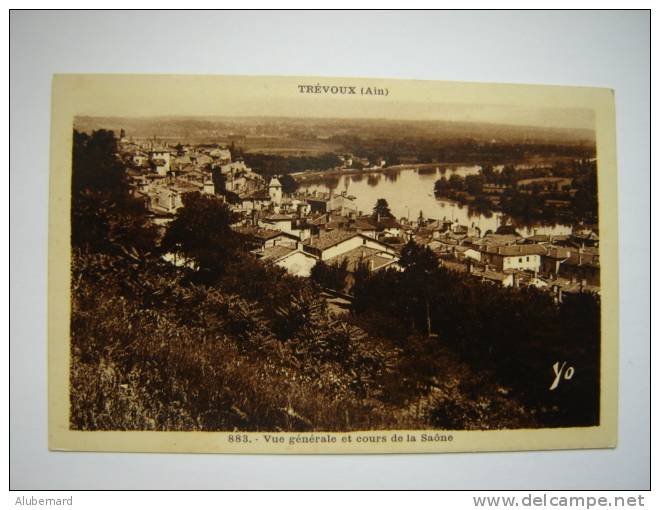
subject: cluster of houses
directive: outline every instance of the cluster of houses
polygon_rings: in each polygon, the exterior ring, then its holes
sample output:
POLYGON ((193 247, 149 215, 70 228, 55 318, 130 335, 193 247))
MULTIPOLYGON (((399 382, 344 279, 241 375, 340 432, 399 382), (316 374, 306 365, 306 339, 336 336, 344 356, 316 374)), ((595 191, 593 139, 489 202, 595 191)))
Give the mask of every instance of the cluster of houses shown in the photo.
MULTIPOLYGON (((308 276, 313 266, 320 260, 329 265, 344 265, 351 274, 361 265, 373 272, 388 268, 400 269, 398 262, 403 245, 410 239, 432 250, 443 267, 480 281, 503 287, 532 286, 553 293, 557 301, 562 301, 564 295, 582 292, 600 293, 600 268, 597 232, 588 228, 563 236, 542 235, 522 236, 511 226, 503 226, 496 232, 482 233, 478 227, 470 227, 447 220, 431 220, 421 217, 416 221, 360 214, 355 207, 353 198, 342 195, 297 195, 290 200, 306 202, 306 206, 289 212, 258 214, 254 210, 251 219, 245 220, 237 230, 252 240, 254 254, 259 258, 283 267, 293 275, 308 276)), ((349 274, 347 285, 352 281, 349 274)))
POLYGON ((278 178, 265 179, 247 166, 242 160, 232 161, 232 154, 227 148, 180 146, 174 147, 151 140, 141 144, 123 143, 122 150, 132 184, 133 195, 144 200, 147 208, 152 213, 154 223, 165 226, 183 205, 183 194, 195 191, 214 196, 228 205, 240 219, 233 227, 236 232, 243 235, 257 257, 283 267, 293 275, 306 277, 319 259, 329 264, 345 262, 352 271, 362 262, 374 272, 386 267, 397 267, 398 249, 380 239, 383 235, 400 234, 398 224, 393 218, 375 218, 360 215, 354 198, 344 194, 303 193, 285 194, 278 178))
POLYGON ((600 282, 599 238, 595 228, 588 227, 577 229, 569 235, 532 235, 524 238, 511 226, 500 227, 495 233, 489 232, 482 236, 478 228, 469 228, 446 221, 436 221, 430 220, 418 229, 414 235, 415 241, 429 247, 438 257, 441 265, 475 279, 505 287, 533 286, 553 293, 558 301, 562 301, 563 295, 583 292, 600 293, 600 282))
POLYGON ((585 228, 564 236, 536 235, 523 237, 511 226, 502 226, 495 232, 482 233, 478 227, 462 225, 445 219, 437 220, 420 217, 415 221, 361 213, 356 204, 356 197, 331 193, 309 192, 285 193, 278 178, 265 179, 251 169, 241 160, 233 161, 230 150, 219 147, 170 146, 151 142, 140 144, 124 144, 123 153, 132 180, 134 196, 143 198, 156 224, 167 224, 182 205, 182 195, 194 191, 214 196, 228 204, 240 219, 232 228, 242 236, 257 258, 284 268, 293 275, 307 277, 318 260, 330 265, 342 265, 352 274, 361 266, 373 272, 389 268, 399 270, 399 257, 404 244, 411 239, 433 251, 442 266, 471 278, 503 287, 533 286, 553 293, 559 302, 565 294, 580 292, 600 292, 600 270, 597 229, 585 228))
POLYGON ((157 221, 166 222, 183 206, 182 198, 185 193, 196 192, 214 196, 226 192, 244 195, 263 189, 264 179, 240 161, 233 162, 230 150, 218 147, 195 147, 178 145, 174 147, 154 141, 147 141, 142 143, 125 142, 121 145, 123 158, 127 166, 134 196, 143 199, 148 210, 152 212, 157 221))
POLYGON ((387 163, 384 158, 375 158, 375 160, 371 161, 367 158, 354 156, 353 154, 345 154, 338 156, 341 162, 341 167, 345 169, 355 168, 356 167, 364 169, 379 169, 385 167, 387 163))
POLYGON ((312 212, 309 203, 306 208, 298 208, 296 213, 276 212, 261 214, 254 210, 249 217, 234 228, 238 233, 243 235, 252 247, 252 251, 259 259, 271 262, 286 269, 290 273, 297 276, 309 276, 312 268, 319 260, 329 265, 340 265, 345 264, 349 272, 353 272, 362 264, 371 271, 377 271, 387 267, 399 269, 398 264, 401 240, 397 238, 395 243, 388 242, 387 233, 390 226, 396 221, 392 219, 358 215, 356 210, 338 209, 312 212))

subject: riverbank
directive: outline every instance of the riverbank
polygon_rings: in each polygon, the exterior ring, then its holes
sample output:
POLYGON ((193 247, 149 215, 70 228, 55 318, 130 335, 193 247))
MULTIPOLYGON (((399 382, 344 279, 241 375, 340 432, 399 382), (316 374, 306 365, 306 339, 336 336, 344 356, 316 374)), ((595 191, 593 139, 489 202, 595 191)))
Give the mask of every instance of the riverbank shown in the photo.
POLYGON ((454 163, 434 163, 412 164, 404 164, 382 167, 359 169, 345 168, 341 168, 329 170, 312 170, 293 173, 289 174, 299 183, 302 183, 315 180, 326 177, 334 177, 346 175, 365 175, 375 173, 385 173, 389 171, 398 171, 416 169, 420 170, 443 167, 448 168, 463 166, 478 166, 473 164, 467 163, 456 162, 454 163))
MULTIPOLYGON (((361 169, 345 168, 338 168, 327 170, 306 170, 289 174, 299 183, 303 183, 311 181, 316 181, 325 177, 338 177, 346 175, 352 175, 361 176, 376 173, 383 173, 407 170, 426 170, 435 168, 449 170, 461 167, 480 167, 484 164, 492 164, 491 162, 457 161, 451 162, 410 163, 380 167, 373 167, 361 169)), ((573 159, 572 157, 542 157, 530 158, 523 161, 520 160, 500 162, 493 167, 500 167, 504 165, 511 165, 515 167, 521 165, 530 165, 547 166, 562 161, 569 161, 573 159)))
MULTIPOLYGON (((446 171, 447 178, 453 174, 475 174, 479 169, 474 165, 467 167, 437 164, 424 164, 419 171, 413 171, 421 165, 403 165, 375 172, 355 171, 340 175, 328 176, 316 174, 315 178, 307 177, 298 183, 301 192, 336 193, 344 193, 355 198, 356 209, 363 214, 368 214, 373 208, 378 199, 386 199, 395 218, 417 219, 421 213, 424 218, 450 221, 461 225, 478 227, 482 232, 495 231, 501 226, 510 222, 502 213, 488 211, 483 213, 468 205, 462 205, 457 201, 450 201, 434 196, 434 183, 444 174, 432 170, 436 167, 446 171)), ((571 234, 571 225, 521 222, 524 225, 516 225, 522 236, 529 236, 535 233, 554 236, 571 234)))
POLYGON ((506 210, 500 204, 492 202, 493 196, 483 195, 477 196, 471 195, 459 196, 434 193, 435 199, 461 208, 465 207, 472 215, 484 215, 488 217, 498 217, 504 225, 510 224, 517 228, 522 228, 531 231, 540 228, 563 226, 568 228, 572 230, 581 223, 563 209, 547 208, 537 211, 534 216, 514 213, 510 210, 506 210))

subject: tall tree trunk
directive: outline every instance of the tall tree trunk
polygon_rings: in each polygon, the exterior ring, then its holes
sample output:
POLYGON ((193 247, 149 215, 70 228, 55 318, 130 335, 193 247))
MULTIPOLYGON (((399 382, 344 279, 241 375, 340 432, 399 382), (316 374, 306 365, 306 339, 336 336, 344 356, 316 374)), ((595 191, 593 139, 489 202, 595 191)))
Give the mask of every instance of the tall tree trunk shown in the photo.
POLYGON ((431 328, 430 309, 430 305, 428 297, 425 301, 426 315, 426 336, 430 338, 431 332, 431 328))

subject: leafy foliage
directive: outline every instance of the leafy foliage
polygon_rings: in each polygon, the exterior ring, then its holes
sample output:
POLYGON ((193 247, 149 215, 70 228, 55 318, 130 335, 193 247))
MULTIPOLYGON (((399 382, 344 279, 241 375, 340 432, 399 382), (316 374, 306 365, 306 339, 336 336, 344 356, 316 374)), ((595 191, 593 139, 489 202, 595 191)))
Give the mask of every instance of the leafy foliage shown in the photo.
POLYGON ((246 164, 260 174, 266 177, 270 177, 276 175, 285 175, 296 172, 308 170, 327 170, 339 166, 342 162, 335 153, 326 153, 317 155, 285 156, 271 154, 244 152, 243 157, 246 164))
POLYGON ((502 288, 467 279, 460 275, 438 267, 431 269, 432 260, 421 248, 408 244, 403 250, 401 262, 404 272, 388 271, 356 277, 354 311, 369 324, 368 331, 373 334, 386 336, 404 346, 412 334, 436 335, 437 348, 448 346, 478 372, 485 370, 529 407, 539 421, 547 426, 585 425, 599 423, 600 302, 598 296, 586 293, 566 298, 560 305, 556 305, 548 294, 533 288, 502 288), (565 362, 583 374, 554 391, 548 391, 554 376, 552 367, 555 362, 565 362))
POLYGON ((577 222, 584 221, 594 222, 598 217, 597 176, 596 162, 589 160, 574 160, 569 163, 558 162, 551 168, 534 168, 517 170, 511 165, 504 166, 500 172, 495 172, 491 165, 484 165, 480 174, 462 177, 454 173, 448 179, 444 176, 435 182, 434 189, 436 195, 447 197, 462 203, 469 203, 471 208, 480 212, 498 210, 523 223, 539 222, 552 223, 560 220, 577 222), (573 183, 562 188, 557 185, 548 185, 546 189, 537 184, 518 185, 522 179, 539 178, 545 177, 571 177, 573 183), (484 189, 485 184, 504 186, 498 205, 493 205, 484 189), (560 201, 565 204, 560 207, 551 204, 548 200, 560 201))
POLYGON ((128 246, 143 251, 149 251, 153 246, 156 235, 155 230, 149 226, 144 216, 144 208, 140 202, 130 197, 128 185, 124 167, 116 156, 117 147, 113 132, 104 130, 95 131, 88 135, 74 130, 73 137, 72 168, 72 211, 71 215, 72 237, 72 245, 90 250, 116 253, 124 251, 128 246))
POLYGON ((311 270, 309 277, 321 287, 338 291, 343 291, 346 286, 346 279, 348 275, 348 261, 344 258, 340 263, 328 264, 321 260, 318 260, 311 270))
POLYGON ((238 248, 241 242, 239 237, 230 227, 236 218, 227 205, 219 201, 216 197, 208 196, 196 192, 183 195, 183 206, 177 213, 174 219, 169 225, 161 244, 163 250, 178 254, 194 262, 209 281, 218 276, 228 259, 238 248))
POLYGON ((378 198, 375 205, 372 214, 374 217, 389 218, 393 217, 390 209, 387 200, 383 198, 378 198))
POLYGON ((299 187, 298 183, 292 176, 288 174, 284 174, 279 178, 282 188, 283 193, 290 194, 294 193, 299 187))

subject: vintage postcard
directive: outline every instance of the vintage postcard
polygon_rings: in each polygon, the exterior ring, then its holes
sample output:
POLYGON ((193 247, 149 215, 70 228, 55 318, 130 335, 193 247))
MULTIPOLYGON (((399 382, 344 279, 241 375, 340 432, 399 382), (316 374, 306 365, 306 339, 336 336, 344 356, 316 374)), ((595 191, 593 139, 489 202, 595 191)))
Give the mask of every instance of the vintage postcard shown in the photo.
POLYGON ((49 445, 52 450, 256 453, 342 453, 455 452, 615 447, 617 442, 618 286, 615 120, 613 90, 595 88, 344 78, 129 75, 58 75, 53 78, 49 250, 49 445))

